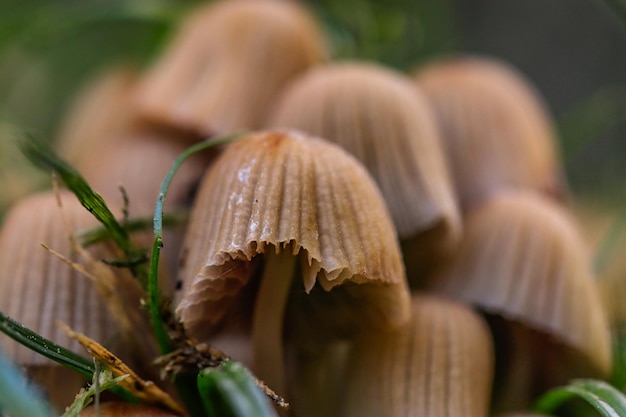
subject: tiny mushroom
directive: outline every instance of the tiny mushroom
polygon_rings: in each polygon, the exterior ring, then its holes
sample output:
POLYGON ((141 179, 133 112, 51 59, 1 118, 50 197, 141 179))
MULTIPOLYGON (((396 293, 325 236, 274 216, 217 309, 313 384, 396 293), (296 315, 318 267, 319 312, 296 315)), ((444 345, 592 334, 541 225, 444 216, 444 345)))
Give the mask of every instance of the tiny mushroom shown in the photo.
POLYGON ((444 147, 461 207, 464 211, 498 190, 512 188, 531 188, 562 199, 566 193, 566 187, 559 161, 557 146, 549 116, 540 96, 524 78, 513 68, 496 60, 476 57, 453 57, 432 63, 418 70, 415 75, 418 87, 423 91, 434 108, 441 130, 444 147))
POLYGON ((459 241, 461 224, 434 114, 423 94, 416 89, 410 78, 386 68, 370 63, 346 62, 317 67, 295 80, 281 96, 267 125, 278 127, 294 128, 322 137, 339 145, 357 158, 369 171, 376 181, 385 199, 402 244, 409 277, 422 280, 442 256, 449 254, 459 241))
POLYGON ((313 19, 305 8, 296 2, 277 0, 222 0, 203 5, 190 15, 164 55, 149 73, 138 91, 138 104, 145 117, 160 123, 192 130, 202 135, 225 134, 241 128, 258 128, 266 114, 267 104, 273 100, 281 87, 293 77, 325 59, 327 54, 324 40, 313 19))
MULTIPOLYGON (((184 139, 185 135, 175 131, 142 125, 129 125, 126 131, 118 131, 117 136, 105 137, 103 141, 83 144, 80 152, 72 155, 74 167, 83 175, 94 191, 100 194, 117 217, 122 217, 124 209, 129 219, 151 220, 162 182, 175 160, 188 146, 184 139)), ((169 188, 165 205, 165 214, 178 214, 180 218, 179 223, 165 229, 165 243, 160 271, 163 275, 163 290, 171 292, 184 231, 184 216, 179 215, 190 207, 196 187, 212 154, 193 155, 182 165, 169 188)), ((136 244, 145 248, 151 248, 153 237, 151 224, 147 222, 147 227, 131 236, 136 244)))
POLYGON ((411 322, 403 328, 380 335, 368 335, 355 339, 348 363, 348 377, 345 382, 347 388, 342 417, 454 417, 458 416, 483 417, 488 416, 494 365, 493 344, 487 323, 471 309, 453 301, 430 295, 413 295, 411 322))
MULTIPOLYGON (((0 236, 0 311, 53 342, 79 353, 84 352, 78 342, 70 338, 55 322, 60 320, 76 331, 98 340, 108 343, 120 336, 121 329, 114 321, 94 282, 77 271, 41 247, 42 242, 76 262, 80 261, 68 237, 77 229, 95 227, 98 221, 68 192, 61 192, 62 208, 58 206, 57 197, 52 191, 31 196, 14 205, 7 215, 0 236)), ((12 360, 27 368, 30 375, 43 386, 54 404, 61 409, 68 405, 84 381, 82 376, 3 336, 0 340, 0 346, 12 360)))
POLYGON ((508 405, 524 406, 532 396, 551 386, 564 383, 571 377, 607 376, 611 368, 611 339, 607 320, 591 270, 589 253, 569 215, 556 204, 531 191, 512 191, 496 195, 468 214, 465 235, 455 260, 436 282, 434 289, 479 307, 488 314, 496 340, 496 351, 502 378, 513 382, 508 385, 498 383, 502 398, 511 397, 508 405))
POLYGON ((296 328, 301 332, 312 331, 310 338, 329 339, 348 338, 360 331, 371 331, 397 327, 408 321, 410 301, 395 231, 381 196, 374 182, 363 167, 342 149, 325 141, 294 131, 270 131, 250 134, 228 147, 206 174, 192 212, 185 243, 180 274, 182 289, 177 310, 185 327, 192 336, 205 339, 216 333, 232 309, 241 310, 240 303, 255 304, 250 308, 254 371, 274 389, 284 393, 283 336, 286 324, 298 314, 285 314, 288 298, 298 294, 307 320, 296 328))
POLYGON ((59 155, 73 164, 85 159, 93 161, 97 154, 97 147, 104 144, 110 145, 120 135, 125 133, 137 123, 136 112, 130 96, 137 83, 138 73, 131 67, 121 66, 108 69, 99 74, 82 89, 74 99, 60 129, 56 144, 59 155))

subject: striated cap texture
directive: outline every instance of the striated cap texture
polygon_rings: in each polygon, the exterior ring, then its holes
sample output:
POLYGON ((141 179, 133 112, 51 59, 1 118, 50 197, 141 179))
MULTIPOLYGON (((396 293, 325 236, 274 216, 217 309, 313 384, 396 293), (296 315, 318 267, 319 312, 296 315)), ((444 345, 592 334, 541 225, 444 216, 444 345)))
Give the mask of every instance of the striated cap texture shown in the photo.
POLYGON ((607 321, 592 274, 589 253, 570 217, 556 205, 531 192, 508 192, 497 196, 470 213, 467 218, 465 235, 456 259, 434 287, 457 298, 476 305, 490 313, 523 323, 529 327, 549 334, 562 343, 585 355, 597 370, 604 374, 609 373, 611 361, 610 336, 607 321))
POLYGON ((288 246, 294 255, 300 254, 304 291, 309 292, 317 284, 326 292, 346 282, 354 283, 354 292, 363 311, 372 313, 379 322, 400 324, 408 317, 408 294, 398 245, 392 223, 378 189, 363 167, 352 157, 335 145, 294 131, 254 133, 229 146, 205 176, 191 215, 179 277, 182 283, 181 300, 177 310, 186 326, 192 333, 207 334, 220 322, 253 274, 253 259, 267 250, 279 250, 288 246))
POLYGON ((283 85, 296 75, 324 59, 327 54, 324 41, 313 19, 303 7, 295 2, 276 0, 233 0, 213 2, 201 7, 189 16, 165 53, 149 73, 137 92, 139 108, 146 117, 159 122, 192 130, 204 135, 223 134, 242 128, 259 128, 269 104, 283 85))
POLYGON ((458 57, 436 62, 417 71, 415 75, 418 85, 428 98, 437 114, 445 150, 461 206, 465 209, 477 204, 491 194, 503 189, 514 188, 531 188, 562 197, 566 188, 563 178, 550 119, 539 95, 516 70, 496 60, 467 57, 458 57))
POLYGON ((446 229, 446 240, 458 240, 460 233, 460 222, 450 179, 444 159, 434 115, 425 99, 408 78, 389 69, 366 63, 339 63, 313 69, 290 85, 279 101, 269 122, 272 126, 296 128, 327 139, 337 144, 355 156, 371 173, 381 190, 401 239, 409 238, 443 223, 446 229))
POLYGON ((492 340, 486 323, 472 310, 453 301, 425 295, 413 295, 412 318, 408 325, 396 332, 374 333, 355 340, 350 354, 346 399, 343 415, 349 417, 356 416, 397 417, 401 416, 438 417, 452 417, 461 415, 471 417, 486 417, 488 413, 494 364, 492 340))
MULTIPOLYGON (((63 208, 58 207, 56 197, 51 191, 26 198, 14 206, 7 215, 0 236, 0 310, 44 337, 77 353, 84 352, 77 341, 71 338, 55 323, 59 319, 74 330, 104 343, 110 342, 119 331, 92 281, 79 273, 40 246, 44 243, 56 251, 77 261, 69 240, 70 232, 96 227, 98 222, 69 192, 61 192, 63 208), (67 219, 70 229, 66 226, 63 216, 67 219)), ((0 340, 0 347, 15 361, 23 365, 51 365, 50 360, 3 336, 0 340)))

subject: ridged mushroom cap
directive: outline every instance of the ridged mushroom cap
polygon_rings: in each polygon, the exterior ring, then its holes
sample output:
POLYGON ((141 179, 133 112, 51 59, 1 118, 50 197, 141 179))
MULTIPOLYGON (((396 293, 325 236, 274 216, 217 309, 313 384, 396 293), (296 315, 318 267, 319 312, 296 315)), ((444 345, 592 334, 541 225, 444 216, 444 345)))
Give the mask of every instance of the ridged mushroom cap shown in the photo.
POLYGON ((136 111, 130 98, 138 78, 136 71, 129 67, 114 67, 100 74, 83 89, 74 100, 66 118, 62 126, 56 143, 59 154, 73 164, 79 163, 85 159, 93 161, 99 147, 108 145, 137 124, 136 111))
POLYGON ((522 323, 528 327, 550 335, 560 343, 573 349, 586 357, 597 373, 608 374, 611 364, 610 332, 592 273, 589 253, 572 220, 561 208, 534 193, 519 191, 499 194, 468 214, 464 238, 454 262, 435 284, 436 289, 464 301, 478 306, 489 313, 522 323))
POLYGON ((295 2, 276 0, 233 0, 213 2, 196 9, 185 22, 167 50, 150 72, 138 92, 138 105, 147 118, 163 123, 194 130, 203 135, 222 134, 242 128, 258 128, 266 114, 267 106, 286 82, 299 73, 324 59, 327 54, 323 38, 313 19, 303 7, 295 2))
POLYGON ((434 116, 425 99, 408 78, 389 69, 372 64, 358 63, 337 63, 313 69, 292 83, 281 97, 269 121, 270 126, 295 128, 332 141, 356 157, 371 173, 381 190, 401 239, 411 237, 444 222, 448 234, 447 239, 459 238, 460 222, 434 116))
MULTIPOLYGON (((123 186, 129 198, 129 210, 131 216, 152 216, 161 184, 176 158, 188 147, 185 143, 176 140, 177 134, 172 131, 149 128, 141 128, 125 132, 109 142, 93 146, 93 150, 83 158, 75 162, 74 166, 85 178, 94 190, 103 196, 105 200, 113 208, 123 207, 123 198, 119 187, 123 186)), ((191 204, 193 191, 204 172, 207 161, 201 154, 186 161, 177 172, 168 191, 166 202, 166 209, 180 208, 191 204)))
POLYGON ((493 345, 486 323, 470 309, 458 303, 433 296, 413 295, 412 318, 409 324, 398 331, 394 332, 368 334, 355 340, 350 355, 348 376, 345 383, 347 387, 343 415, 347 417, 357 416, 362 417, 372 416, 381 417, 412 416, 444 417, 449 416, 487 417, 488 413, 494 364, 493 345))
MULTIPOLYGON (((69 337, 54 321, 61 320, 73 329, 99 341, 108 341, 119 331, 92 282, 74 270, 68 265, 41 247, 41 242, 71 259, 73 251, 68 237, 71 232, 97 226, 97 220, 68 192, 61 192, 63 208, 58 207, 56 197, 51 191, 28 197, 12 207, 7 216, 0 234, 0 311, 56 343, 77 352, 83 351, 77 341, 69 337), (62 216, 66 218, 73 230, 68 230, 62 216)), ((2 349, 14 360, 23 365, 50 364, 49 360, 7 338, 0 338, 2 349)))
POLYGON ((550 119, 539 95, 522 75, 510 66, 492 59, 468 57, 457 57, 436 62, 417 71, 415 75, 418 85, 427 96, 437 115, 447 157, 461 206, 465 209, 478 203, 494 192, 509 188, 531 188, 559 196, 566 192, 550 119))
POLYGON ((335 293, 340 285, 359 302, 358 316, 369 325, 397 325, 407 320, 409 299, 399 249, 392 223, 376 185, 366 171, 354 158, 338 147, 325 141, 293 131, 256 132, 229 146, 205 175, 192 212, 179 275, 182 287, 178 311, 185 326, 193 335, 208 335, 223 319, 230 307, 238 302, 242 291, 251 278, 257 256, 269 250, 281 251, 288 246, 294 256, 300 253, 303 292, 318 286, 325 292, 335 293))

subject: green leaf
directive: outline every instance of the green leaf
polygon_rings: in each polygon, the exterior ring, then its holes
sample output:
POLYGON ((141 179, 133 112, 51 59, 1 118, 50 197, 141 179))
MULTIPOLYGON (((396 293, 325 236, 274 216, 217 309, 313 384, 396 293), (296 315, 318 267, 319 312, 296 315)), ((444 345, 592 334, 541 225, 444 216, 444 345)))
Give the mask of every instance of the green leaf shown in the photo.
POLYGON ((95 370, 91 361, 65 348, 58 345, 43 337, 0 312, 0 331, 4 333, 26 347, 50 359, 75 371, 88 378, 92 378, 95 370))
POLYGON ((604 417, 626 417, 626 396, 611 385, 603 381, 589 379, 573 380, 569 385, 551 390, 540 398, 535 405, 535 411, 540 413, 551 414, 561 405, 565 402, 573 398, 578 397, 584 400, 604 417))
POLYGON ((12 417, 53 417, 54 414, 41 393, 33 386, 29 384, 25 376, 0 352, 0 408, 5 412, 12 417))
POLYGON ((198 374, 198 388, 208 417, 276 417, 277 415, 265 394, 256 383, 255 379, 244 366, 236 362, 227 360, 215 368, 205 368, 198 374))

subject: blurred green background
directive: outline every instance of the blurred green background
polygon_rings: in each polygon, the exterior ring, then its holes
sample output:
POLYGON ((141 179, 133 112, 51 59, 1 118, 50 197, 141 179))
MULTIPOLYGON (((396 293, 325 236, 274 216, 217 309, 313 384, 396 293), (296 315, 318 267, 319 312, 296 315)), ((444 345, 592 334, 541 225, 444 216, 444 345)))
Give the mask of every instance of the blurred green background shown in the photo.
MULTIPOLYGON (((626 5, 620 0, 335 0, 308 0, 309 4, 318 17, 334 47, 334 57, 376 60, 403 70, 411 70, 421 63, 439 55, 455 52, 481 53, 502 58, 520 69, 542 92, 557 122, 566 170, 575 194, 626 207, 626 5)), ((26 132, 53 141, 64 113, 73 95, 103 67, 121 61, 130 61, 147 66, 175 27, 178 20, 198 0, 0 0, 0 175, 11 176, 9 183, 24 181, 30 172, 14 149, 13 142, 26 132)), ((5 196, 0 209, 8 202, 5 196)), ((4 190, 0 195, 12 194, 4 190)))

